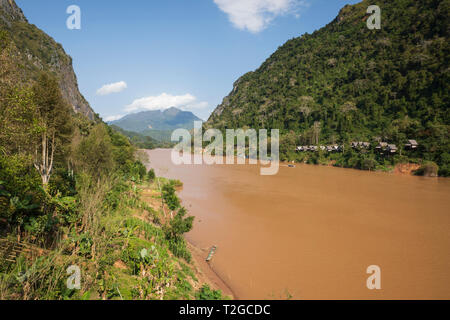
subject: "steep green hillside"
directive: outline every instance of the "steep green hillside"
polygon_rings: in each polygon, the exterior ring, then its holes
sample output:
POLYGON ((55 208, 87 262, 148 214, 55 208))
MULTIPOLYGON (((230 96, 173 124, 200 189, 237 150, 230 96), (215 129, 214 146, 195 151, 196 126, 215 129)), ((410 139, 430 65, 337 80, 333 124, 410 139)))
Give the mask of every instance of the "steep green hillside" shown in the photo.
POLYGON ((142 135, 149 137, 163 143, 171 143, 171 138, 173 130, 153 130, 149 129, 142 132, 142 135))
POLYGON ((75 112, 86 116, 93 121, 96 117, 94 112, 79 91, 76 76, 73 70, 71 57, 67 55, 61 45, 34 25, 28 23, 20 8, 17 6, 13 0, 0 0, 0 35, 1 46, 5 46, 9 41, 9 59, 8 63, 14 64, 16 68, 16 72, 14 78, 14 82, 26 82, 35 81, 41 71, 47 71, 51 72, 58 78, 60 87, 64 98, 72 107, 75 112))
MULTIPOLYGON (((413 156, 405 152, 402 159, 375 159, 378 163, 386 161, 391 164, 409 159, 403 158, 432 160, 439 164, 442 175, 448 175, 450 167, 449 86, 449 24, 450 0, 428 0, 424 1, 404 0, 390 1, 382 0, 377 2, 382 11, 382 30, 369 30, 366 25, 367 9, 372 1, 363 1, 356 5, 344 7, 335 20, 320 30, 289 41, 281 47, 255 71, 247 73, 236 82, 232 91, 212 114, 205 126, 223 129, 228 127, 279 128, 283 135, 281 150, 284 160, 299 157, 293 152, 296 145, 316 144, 318 139, 320 144, 340 143, 344 144, 353 141, 372 141, 377 138, 402 146, 408 138, 417 140, 421 146, 413 156)), ((358 166, 347 161, 337 162, 346 166, 358 166)))
POLYGON ((167 148, 168 148, 172 145, 169 143, 163 142, 162 143, 163 139, 156 139, 150 136, 151 135, 146 135, 130 131, 125 130, 115 125, 110 125, 113 129, 129 138, 132 144, 138 148, 143 149, 167 148))

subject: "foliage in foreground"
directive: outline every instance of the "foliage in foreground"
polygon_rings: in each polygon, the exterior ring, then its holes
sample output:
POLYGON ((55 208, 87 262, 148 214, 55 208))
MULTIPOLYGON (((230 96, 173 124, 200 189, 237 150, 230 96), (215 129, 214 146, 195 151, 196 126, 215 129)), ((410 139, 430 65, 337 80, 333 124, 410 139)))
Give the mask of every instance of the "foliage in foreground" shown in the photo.
POLYGON ((196 294, 196 298, 199 300, 223 300, 224 298, 221 292, 216 290, 213 290, 209 287, 210 286, 206 284, 201 287, 201 288, 196 294))
POLYGON ((144 188, 162 200, 161 180, 171 196, 171 204, 181 203, 172 188, 181 184, 176 181, 165 181, 156 177, 154 171, 148 172, 137 156, 136 149, 126 137, 102 123, 92 122, 81 116, 59 117, 60 125, 49 127, 36 113, 38 108, 59 109, 56 115, 65 110, 51 76, 46 74, 35 84, 28 86, 17 86, 12 82, 5 82, 5 78, 0 79, 0 226, 0 239, 27 244, 29 251, 20 251, 14 262, 0 258, 0 299, 195 299, 195 288, 199 286, 191 267, 185 264, 191 257, 182 234, 191 229, 193 220, 177 205, 178 212, 173 219, 164 213, 164 207, 151 208, 141 196, 144 188), (69 289, 67 285, 67 269, 71 266, 79 266, 81 273, 81 290, 69 289), (40 160, 46 169, 46 180, 35 165, 40 160), (35 151, 33 141, 40 141, 42 149, 35 151), (53 91, 46 99, 46 91, 53 91))
POLYGON ((152 209, 142 199, 142 187, 157 193, 157 183, 139 185, 119 179, 107 179, 97 183, 88 178, 79 180, 77 187, 79 191, 76 202, 78 218, 61 230, 62 241, 49 248, 46 254, 33 259, 26 255, 19 257, 17 264, 0 264, 0 298, 5 299, 194 299, 196 295, 195 289, 197 280, 191 268, 173 256, 171 241, 160 226, 154 222, 163 212, 152 209), (67 276, 66 269, 74 264, 81 268, 81 290, 69 290, 66 285, 67 276))

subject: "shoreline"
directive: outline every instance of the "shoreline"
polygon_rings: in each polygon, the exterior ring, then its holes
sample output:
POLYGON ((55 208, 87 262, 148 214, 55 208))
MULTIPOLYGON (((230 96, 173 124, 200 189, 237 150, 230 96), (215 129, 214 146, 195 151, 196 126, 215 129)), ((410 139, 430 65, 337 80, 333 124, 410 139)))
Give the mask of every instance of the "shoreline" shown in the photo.
MULTIPOLYGON (((238 298, 229 284, 224 281, 211 265, 211 264, 205 261, 208 254, 208 249, 200 248, 190 241, 184 236, 188 251, 192 254, 192 260, 189 264, 193 267, 193 270, 198 281, 201 285, 208 284, 212 290, 220 290, 225 298, 230 298, 233 300, 237 300, 238 298)), ((155 201, 151 199, 154 191, 149 188, 150 192, 144 196, 144 201, 151 206, 152 204, 156 207, 162 206, 159 200, 155 201)), ((147 161, 146 165, 151 167, 151 163, 147 161)), ((195 216, 192 212, 189 212, 190 215, 195 216)), ((143 151, 149 151, 148 149, 143 151)))
MULTIPOLYGON (((411 162, 405 163, 399 163, 394 166, 388 170, 366 170, 355 168, 350 168, 335 166, 331 163, 325 164, 310 164, 303 162, 298 162, 294 160, 288 160, 284 161, 279 161, 279 165, 285 167, 291 165, 296 165, 321 166, 334 168, 339 169, 353 170, 365 172, 375 173, 379 173, 392 175, 403 176, 407 176, 421 178, 432 178, 434 179, 447 178, 443 176, 438 176, 416 175, 412 172, 420 168, 420 165, 411 162)), ((158 148, 154 149, 141 149, 145 151, 158 150, 171 150, 174 148, 158 148)), ((193 151, 191 154, 192 155, 196 154, 193 151)), ((225 158, 224 161, 225 164, 225 158)))
POLYGON ((223 296, 231 298, 233 300, 239 300, 230 285, 223 280, 220 276, 214 269, 205 259, 208 253, 206 249, 199 248, 189 240, 185 238, 189 252, 191 252, 192 256, 192 264, 196 270, 196 276, 200 282, 206 283, 214 290, 221 290, 223 296))
MULTIPOLYGON (((365 172, 334 167, 297 165, 297 169, 280 168, 280 175, 272 179, 261 178, 257 173, 259 166, 175 166, 170 160, 170 150, 149 153, 154 169, 163 176, 178 177, 184 184, 178 195, 191 214, 202 219, 185 238, 198 249, 189 246, 203 281, 214 284, 216 288, 225 283, 237 294, 236 300, 252 297, 289 299, 343 298, 374 299, 373 293, 367 291, 357 274, 365 275, 366 261, 370 264, 374 259, 392 271, 396 278, 391 280, 394 285, 385 294, 393 298, 413 299, 425 295, 400 275, 406 272, 410 276, 417 277, 429 296, 445 295, 447 288, 441 283, 421 276, 429 266, 421 260, 421 254, 442 254, 441 250, 446 248, 436 244, 444 242, 449 237, 441 227, 447 223, 445 190, 450 187, 448 180, 443 180, 442 188, 437 179, 390 174, 365 172), (204 262, 212 244, 219 245, 219 250, 210 265, 204 262), (417 263, 405 272, 406 261, 403 256, 407 254, 417 263), (381 249, 375 253, 365 250, 368 245, 379 245, 381 249), (433 220, 422 213, 426 210, 433 210, 433 220), (344 276, 350 284, 340 291, 344 276), (336 262, 338 268, 330 271, 326 266, 336 262), (307 276, 298 275, 296 270, 302 270, 307 276), (416 235, 428 240, 425 244, 416 235), (256 218, 260 228, 254 227, 256 218), (284 218, 273 212, 282 212, 284 218), (265 230, 271 230, 268 238, 265 230), (268 258, 267 247, 272 254, 268 258)), ((444 265, 436 265, 437 275, 447 280, 444 265)))

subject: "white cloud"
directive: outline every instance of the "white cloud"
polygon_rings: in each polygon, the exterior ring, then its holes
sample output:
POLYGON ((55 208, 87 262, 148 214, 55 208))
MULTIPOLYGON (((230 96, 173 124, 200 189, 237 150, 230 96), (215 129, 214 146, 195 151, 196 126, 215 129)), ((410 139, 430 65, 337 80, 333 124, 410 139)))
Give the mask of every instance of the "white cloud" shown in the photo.
POLYGON ((125 116, 123 115, 115 115, 107 117, 106 116, 105 121, 108 122, 119 120, 125 116))
POLYGON ((134 112, 140 110, 164 110, 173 107, 179 108, 184 110, 194 108, 204 108, 208 106, 208 102, 198 102, 196 97, 190 94, 180 95, 174 95, 163 93, 157 96, 151 96, 138 99, 133 101, 130 105, 126 106, 125 110, 128 112, 134 112))
POLYGON ((123 81, 122 81, 114 83, 103 85, 100 89, 97 90, 97 94, 100 95, 108 95, 112 93, 118 93, 126 89, 127 87, 127 83, 123 81))
POLYGON ((247 30, 253 33, 257 33, 263 30, 278 16, 291 13, 296 14, 298 7, 306 5, 305 0, 214 0, 215 4, 224 12, 228 15, 230 20, 236 28, 243 30, 247 30))
POLYGON ((209 103, 205 101, 200 101, 202 102, 197 102, 187 105, 183 107, 180 108, 184 110, 193 109, 203 109, 208 107, 209 105, 209 103))

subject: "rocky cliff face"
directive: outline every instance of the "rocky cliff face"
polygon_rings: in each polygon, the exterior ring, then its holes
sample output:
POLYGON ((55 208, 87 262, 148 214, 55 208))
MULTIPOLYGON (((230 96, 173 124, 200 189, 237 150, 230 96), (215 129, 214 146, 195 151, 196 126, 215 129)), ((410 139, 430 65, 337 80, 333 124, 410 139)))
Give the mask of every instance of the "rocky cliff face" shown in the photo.
POLYGON ((0 7, 2 10, 0 17, 5 23, 10 25, 11 20, 20 21, 27 22, 27 21, 21 9, 17 6, 13 0, 0 0, 0 7))
POLYGON ((0 31, 6 32, 14 44, 14 51, 10 55, 12 62, 20 66, 21 71, 17 81, 20 82, 27 82, 36 78, 40 71, 48 71, 57 76, 60 82, 60 86, 64 97, 72 107, 75 113, 81 114, 92 120, 95 120, 95 114, 89 104, 79 91, 77 79, 72 66, 72 58, 66 54, 62 46, 49 36, 35 26, 28 23, 22 11, 13 0, 0 0, 0 31))

